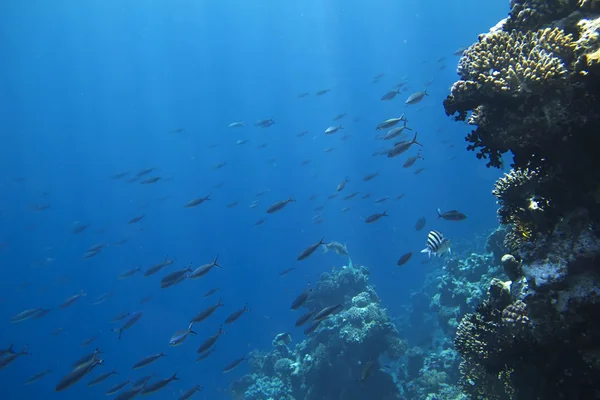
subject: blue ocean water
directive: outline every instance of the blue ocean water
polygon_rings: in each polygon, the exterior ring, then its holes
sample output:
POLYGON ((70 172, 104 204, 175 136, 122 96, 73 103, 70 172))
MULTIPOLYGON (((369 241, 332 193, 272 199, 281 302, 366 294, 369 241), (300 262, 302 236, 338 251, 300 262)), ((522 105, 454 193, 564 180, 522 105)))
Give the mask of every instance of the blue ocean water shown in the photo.
POLYGON ((347 264, 347 259, 320 251, 303 262, 295 261, 300 251, 321 238, 346 244, 354 263, 370 267, 371 280, 391 315, 401 312, 412 291, 419 289, 428 267, 420 264, 428 230, 434 228, 464 246, 497 225, 491 187, 500 171, 489 170, 465 149, 464 136, 469 128, 446 117, 441 103, 456 78, 456 48, 468 45, 508 12, 507 1, 414 2, 304 1, 47 1, 0 2, 0 194, 0 348, 27 346, 30 353, 0 371, 0 393, 3 399, 47 398, 104 398, 106 388, 120 380, 135 379, 152 372, 166 378, 176 372, 179 379, 154 397, 173 398, 198 383, 206 388, 197 398, 226 399, 229 383, 247 372, 246 364, 225 375, 222 367, 254 349, 267 349, 276 333, 291 331, 297 341, 303 337, 288 306, 294 297, 323 272, 347 264), (401 165, 416 149, 397 159, 371 155, 383 146, 374 128, 379 122, 406 112, 408 126, 419 133, 423 159, 409 170, 401 165), (64 392, 54 393, 54 387, 76 359, 99 346, 106 364, 94 372, 116 370, 120 373, 98 387, 87 388, 89 377, 64 392), (161 290, 160 278, 174 269, 210 263, 217 254, 222 268, 213 270, 204 278, 161 290), (209 359, 195 364, 197 345, 215 332, 226 316, 248 302, 252 311, 227 328, 209 359), (193 329, 199 334, 174 349, 167 345, 172 332, 187 328, 190 317, 220 298, 226 306, 193 329), (167 256, 178 261, 155 276, 116 279, 126 269, 153 266, 167 256), (121 312, 144 311, 141 320, 118 339, 109 320, 121 312), (53 309, 46 317, 11 325, 11 317, 24 310, 40 307, 53 309), (437 220, 436 208, 462 210, 470 217, 462 223, 437 220), (142 357, 163 351, 168 355, 143 371, 131 371, 131 366, 142 357), (126 180, 147 167, 163 179, 151 185, 126 180), (385 103, 380 97, 405 78, 409 91, 385 103), (422 90, 429 79, 428 96, 418 105, 404 105, 409 93, 422 90), (336 115, 343 113, 344 130, 334 135, 323 134, 336 115), (296 200, 277 213, 266 215, 267 206, 292 195, 296 200), (82 289, 88 294, 64 310, 57 306, 82 289), (49 368, 52 373, 30 386, 22 383, 33 374, 49 368), (83 260, 84 251, 96 244, 107 244, 97 256, 83 260), (183 207, 189 200, 210 194, 211 200, 191 209, 183 207), (389 216, 369 225, 362 218, 387 209, 389 216), (414 251, 413 260, 399 269, 395 262, 406 251, 414 251), (347 175, 349 181, 339 198, 326 200, 347 175), (323 223, 310 223, 319 205, 325 205, 323 223), (422 215, 428 219, 426 229, 417 233, 413 225, 422 215), (269 128, 255 127, 255 121, 272 118, 277 122, 269 128), (91 303, 106 291, 114 295, 100 306, 91 303), (381 175, 367 183, 361 177, 377 170, 381 175), (278 273, 289 266, 298 268, 283 279, 278 273), (72 232, 77 223, 90 225, 81 234, 72 232), (215 286, 221 291, 207 299, 202 295, 215 286), (227 128, 233 121, 246 121, 244 128, 227 128), (341 197, 358 190, 358 197, 344 202, 341 197), (96 341, 84 348, 80 343, 96 335, 96 341), (140 214, 145 217, 136 225, 127 222, 140 214), (384 196, 392 198, 380 205, 372 201, 384 196), (120 172, 130 172, 124 179, 110 178, 120 172), (332 90, 321 97, 314 94, 320 89, 332 90), (385 74, 376 84, 372 77, 385 74))

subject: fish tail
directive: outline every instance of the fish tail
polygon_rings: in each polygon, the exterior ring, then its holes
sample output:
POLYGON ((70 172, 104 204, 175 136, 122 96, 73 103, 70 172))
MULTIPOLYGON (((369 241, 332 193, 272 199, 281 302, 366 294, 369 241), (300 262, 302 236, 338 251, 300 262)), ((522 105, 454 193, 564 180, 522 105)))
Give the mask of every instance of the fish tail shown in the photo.
POLYGON ((218 265, 218 261, 219 255, 217 255, 213 261, 213 266, 215 266, 219 268, 222 268, 220 267, 222 266, 218 265))
POLYGON ((416 144, 420 146, 422 146, 422 144, 420 144, 417 140, 417 138, 418 132, 415 132, 414 139, 413 137, 412 144, 416 144))

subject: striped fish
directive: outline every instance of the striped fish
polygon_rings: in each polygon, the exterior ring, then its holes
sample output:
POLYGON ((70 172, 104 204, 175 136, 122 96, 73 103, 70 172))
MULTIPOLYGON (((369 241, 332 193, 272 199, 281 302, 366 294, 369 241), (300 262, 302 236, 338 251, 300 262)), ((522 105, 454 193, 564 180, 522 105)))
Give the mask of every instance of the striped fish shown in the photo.
POLYGON ((420 252, 423 253, 427 253, 430 258, 433 255, 435 257, 442 257, 447 254, 451 254, 450 241, 449 239, 444 238, 442 233, 435 230, 429 232, 427 239, 427 247, 420 252))

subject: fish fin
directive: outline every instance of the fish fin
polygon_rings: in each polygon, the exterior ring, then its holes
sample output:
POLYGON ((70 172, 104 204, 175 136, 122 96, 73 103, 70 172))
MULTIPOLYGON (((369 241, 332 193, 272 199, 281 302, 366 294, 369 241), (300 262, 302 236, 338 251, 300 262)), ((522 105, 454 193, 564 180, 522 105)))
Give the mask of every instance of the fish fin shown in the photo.
POLYGON ((190 329, 189 334, 197 335, 197 332, 191 330, 190 329))
POLYGON ((348 267, 352 269, 354 268, 353 265, 353 263, 350 257, 348 257, 349 259, 349 263, 348 267))
POLYGON ((413 139, 412 144, 416 144, 420 146, 422 146, 422 144, 420 144, 417 140, 418 131, 417 133, 416 131, 413 139))
POLYGON ((222 268, 220 267, 222 266, 218 265, 218 261, 219 255, 217 255, 213 261, 213 266, 215 266, 219 268, 222 268))
POLYGON ((441 218, 442 216, 441 210, 439 207, 437 210, 438 218, 441 218))

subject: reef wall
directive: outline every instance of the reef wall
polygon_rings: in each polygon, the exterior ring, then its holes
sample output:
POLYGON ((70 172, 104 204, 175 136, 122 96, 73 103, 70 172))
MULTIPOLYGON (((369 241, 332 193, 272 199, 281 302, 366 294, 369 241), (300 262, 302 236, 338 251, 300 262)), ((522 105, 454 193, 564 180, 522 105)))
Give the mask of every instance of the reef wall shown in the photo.
POLYGON ((231 389, 234 399, 244 400, 285 399, 342 399, 355 400, 369 398, 388 400, 400 398, 399 390, 391 375, 380 362, 384 359, 393 362, 406 354, 406 343, 400 339, 398 332, 381 305, 373 287, 368 284, 368 270, 364 267, 345 267, 337 271, 322 274, 315 290, 311 291, 303 308, 296 311, 299 316, 305 311, 317 310, 340 303, 343 307, 341 311, 323 320, 314 331, 310 332, 311 322, 306 323, 305 339, 293 345, 291 333, 281 333, 272 341, 273 348, 268 352, 253 352, 250 363, 250 373, 232 385, 231 389))
POLYGON ((496 252, 510 281, 493 281, 487 298, 474 313, 467 314, 458 325, 455 346, 463 357, 460 370, 462 387, 472 398, 507 399, 545 399, 600 398, 600 319, 594 316, 600 315, 600 240, 597 228, 600 218, 600 61, 600 0, 529 0, 511 2, 510 15, 463 52, 457 71, 460 77, 443 103, 447 114, 477 127, 465 137, 471 149, 492 168, 501 166, 503 153, 513 153, 512 170, 496 182, 493 193, 498 199, 500 221, 507 231, 495 238, 498 249, 501 235, 507 254, 501 256, 496 252))

